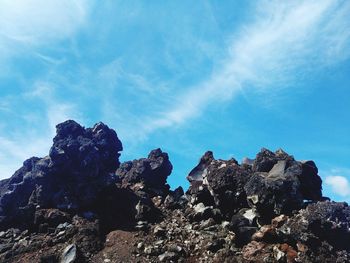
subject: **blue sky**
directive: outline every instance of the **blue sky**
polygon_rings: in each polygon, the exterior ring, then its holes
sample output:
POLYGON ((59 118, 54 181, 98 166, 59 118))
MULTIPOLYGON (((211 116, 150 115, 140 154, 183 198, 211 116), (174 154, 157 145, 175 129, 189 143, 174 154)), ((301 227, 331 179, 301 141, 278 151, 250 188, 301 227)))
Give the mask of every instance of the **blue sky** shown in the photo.
POLYGON ((324 193, 336 200, 350 201, 350 89, 350 1, 331 0, 297 1, 177 1, 147 1, 29 0, 0 0, 0 178, 9 177, 30 155, 43 156, 47 154, 58 122, 73 118, 88 127, 101 120, 116 130, 124 146, 122 161, 143 157, 153 148, 160 147, 169 153, 174 169, 169 181, 172 187, 180 185, 187 187, 186 175, 206 150, 213 150, 216 157, 221 159, 252 157, 264 146, 273 150, 282 148, 299 159, 314 159, 324 181, 324 193))

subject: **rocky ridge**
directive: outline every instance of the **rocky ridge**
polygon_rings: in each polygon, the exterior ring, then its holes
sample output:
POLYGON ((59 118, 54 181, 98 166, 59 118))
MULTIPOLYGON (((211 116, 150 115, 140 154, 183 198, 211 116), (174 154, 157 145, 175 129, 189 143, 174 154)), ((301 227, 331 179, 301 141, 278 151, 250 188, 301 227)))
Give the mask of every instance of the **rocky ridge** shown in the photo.
POLYGON ((120 164, 119 159, 122 145, 115 131, 101 122, 87 129, 71 120, 57 125, 57 132, 48 156, 41 158, 33 157, 25 161, 22 166, 11 178, 0 181, 0 262, 60 262, 64 263, 81 262, 289 262, 350 262, 350 209, 346 203, 336 203, 322 196, 322 181, 318 174, 318 169, 313 161, 298 161, 282 150, 273 152, 263 148, 254 160, 246 159, 241 163, 234 159, 226 160, 215 159, 212 152, 206 152, 187 177, 191 185, 186 192, 180 187, 171 191, 166 178, 171 174, 172 166, 168 154, 159 149, 152 150, 147 157, 120 164))

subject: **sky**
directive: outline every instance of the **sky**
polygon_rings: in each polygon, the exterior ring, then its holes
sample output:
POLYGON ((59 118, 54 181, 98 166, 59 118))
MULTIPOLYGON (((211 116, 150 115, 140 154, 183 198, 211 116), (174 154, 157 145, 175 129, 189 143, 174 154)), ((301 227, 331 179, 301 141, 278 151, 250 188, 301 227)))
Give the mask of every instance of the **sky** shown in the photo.
POLYGON ((343 0, 267 1, 192 1, 42 0, 0 0, 0 178, 10 177, 29 156, 47 156, 55 131, 55 125, 68 119, 74 119, 88 128, 101 120, 115 130, 123 143, 122 161, 145 157, 153 149, 159 147, 168 153, 175 169, 167 180, 173 189, 180 185, 187 188, 186 176, 206 150, 213 150, 215 158, 228 159, 233 157, 239 161, 246 157, 253 158, 262 147, 274 150, 282 148, 298 160, 315 160, 322 178, 324 194, 337 201, 350 201, 350 1, 343 0))

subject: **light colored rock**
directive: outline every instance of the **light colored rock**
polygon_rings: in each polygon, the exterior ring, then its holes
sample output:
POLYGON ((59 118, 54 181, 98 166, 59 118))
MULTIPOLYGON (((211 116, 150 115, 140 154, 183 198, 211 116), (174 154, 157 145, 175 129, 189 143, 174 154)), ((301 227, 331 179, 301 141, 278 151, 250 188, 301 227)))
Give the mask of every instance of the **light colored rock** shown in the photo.
POLYGON ((60 263, 72 263, 76 261, 77 255, 77 248, 75 244, 70 244, 72 245, 67 246, 64 250, 61 256, 61 258, 60 263))
POLYGON ((175 259, 176 255, 174 252, 170 252, 166 251, 166 252, 158 256, 158 260, 161 262, 165 262, 170 260, 175 259))
POLYGON ((282 260, 285 256, 285 253, 282 251, 276 246, 274 246, 273 249, 273 253, 276 260, 278 261, 282 260))
POLYGON ((210 207, 206 207, 203 203, 199 203, 197 204, 193 207, 196 214, 201 214, 205 212, 205 210, 209 208, 210 207))
POLYGON ((251 202, 253 203, 251 204, 257 204, 259 200, 259 199, 258 195, 250 195, 252 196, 247 196, 247 199, 251 202))
POLYGON ((183 251, 183 248, 181 246, 174 244, 170 246, 169 249, 170 252, 179 253, 183 251))
POLYGON ((139 242, 137 245, 137 249, 142 249, 144 245, 143 242, 139 242))
POLYGON ((275 178, 282 177, 284 175, 286 166, 286 161, 284 160, 280 161, 278 161, 273 167, 268 174, 268 178, 275 178))
POLYGON ((257 216, 254 210, 253 209, 249 209, 248 211, 247 209, 243 215, 243 217, 244 217, 250 221, 250 222, 254 222, 253 221, 256 217, 257 216))
POLYGON ((153 233, 157 236, 164 236, 166 232, 165 229, 159 226, 156 226, 153 231, 153 233))

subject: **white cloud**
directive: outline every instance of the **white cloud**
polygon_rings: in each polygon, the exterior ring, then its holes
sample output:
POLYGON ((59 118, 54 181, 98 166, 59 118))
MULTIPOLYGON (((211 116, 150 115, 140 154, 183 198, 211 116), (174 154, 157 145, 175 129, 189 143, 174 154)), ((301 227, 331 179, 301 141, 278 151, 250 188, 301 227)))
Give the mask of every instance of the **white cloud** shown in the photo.
POLYGON ((328 195, 332 196, 332 200, 333 199, 337 201, 345 201, 350 202, 350 180, 349 182, 350 174, 350 169, 346 168, 335 168, 327 170, 318 172, 322 175, 324 184, 324 192, 328 195))
POLYGON ((55 128, 57 124, 70 119, 74 119, 78 121, 81 119, 74 105, 70 103, 63 103, 59 101, 59 100, 55 98, 55 88, 52 84, 44 82, 38 82, 34 84, 33 89, 29 92, 25 93, 24 96, 28 98, 35 98, 41 100, 45 105, 46 112, 45 114, 47 126, 50 132, 48 137, 52 137, 55 133, 56 129, 55 128))
POLYGON ((50 146, 50 139, 45 136, 35 136, 34 134, 30 134, 30 132, 25 132, 22 135, 11 139, 7 137, 0 137, 0 146, 1 150, 0 155, 0 179, 7 178, 11 176, 14 172, 22 166, 23 161, 33 156, 43 156, 47 154, 50 146))
POLYGON ((92 6, 93 1, 83 0, 24 0, 0 0, 0 74, 5 76, 11 73, 8 65, 10 60, 23 54, 37 53, 36 50, 43 46, 52 45, 59 41, 72 37, 86 24, 88 16, 92 6))
POLYGON ((72 35, 85 21, 88 11, 88 2, 84 0, 55 0, 51 1, 41 0, 28 0, 24 1, 20 0, 0 0, 0 30, 2 38, 6 37, 8 39, 29 44, 40 44, 47 41, 63 39, 72 35))
POLYGON ((122 80, 126 81, 133 89, 144 92, 151 93, 155 91, 152 84, 143 76, 139 74, 133 72, 129 72, 123 68, 121 61, 118 58, 113 60, 109 63, 101 67, 98 72, 98 82, 107 84, 105 88, 107 88, 111 91, 117 88, 121 88, 118 82, 122 80))
POLYGON ((74 119, 78 121, 81 119, 76 110, 75 105, 68 103, 63 103, 55 97, 55 88, 52 84, 44 82, 37 82, 30 91, 23 94, 19 94, 19 97, 23 97, 24 100, 31 100, 38 104, 44 104, 43 112, 39 115, 32 114, 30 110, 22 118, 24 122, 21 122, 21 127, 12 131, 0 126, 0 132, 5 135, 0 137, 0 179, 9 177, 22 165, 23 161, 33 156, 41 157, 47 155, 52 144, 52 139, 55 134, 57 124, 68 119, 74 119))
POLYGON ((237 33, 232 36, 232 41, 229 47, 228 58, 223 62, 220 70, 213 72, 212 76, 201 84, 189 88, 187 92, 173 101, 174 107, 156 118, 153 115, 153 121, 146 122, 142 130, 146 134, 158 129, 185 123, 190 119, 199 115, 211 104, 231 100, 238 92, 254 87, 257 92, 286 87, 293 81, 294 72, 298 70, 304 75, 310 70, 315 70, 338 62, 349 57, 350 53, 350 21, 348 17, 350 10, 350 2, 346 1, 316 0, 318 1, 262 1, 258 3, 251 24, 246 25, 237 33))
POLYGON ((348 180, 346 177, 338 175, 333 175, 331 176, 327 176, 325 179, 325 184, 330 186, 333 193, 341 196, 345 197, 350 195, 350 185, 348 180))

